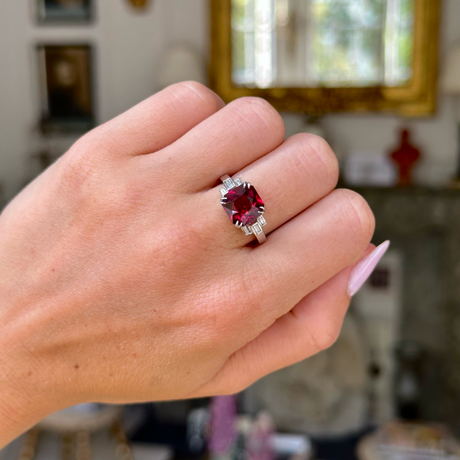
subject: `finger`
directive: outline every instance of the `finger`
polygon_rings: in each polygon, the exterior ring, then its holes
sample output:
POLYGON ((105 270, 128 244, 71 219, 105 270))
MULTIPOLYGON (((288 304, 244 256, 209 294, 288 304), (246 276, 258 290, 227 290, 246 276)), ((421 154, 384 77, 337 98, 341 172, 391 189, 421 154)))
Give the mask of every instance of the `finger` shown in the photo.
POLYGON ((306 295, 348 266, 355 263, 361 257, 372 237, 375 226, 374 216, 364 198, 350 190, 341 189, 334 191, 295 218, 271 233, 267 242, 251 251, 245 267, 253 272, 252 277, 261 294, 267 290, 281 314, 288 311, 306 295))
POLYGON ((225 104, 214 92, 199 83, 191 81, 173 85, 143 101, 134 107, 92 131, 89 136, 98 138, 104 145, 105 150, 112 155, 138 155, 156 152, 170 145, 200 123, 220 110, 225 104))
POLYGON ((233 321, 241 325, 237 339, 244 343, 251 340, 267 328, 277 319, 289 311, 304 297, 341 271, 359 260, 370 241, 374 230, 374 218, 370 209, 364 199, 354 192, 347 190, 336 190, 272 233, 265 244, 252 248, 241 248, 234 252, 233 264, 238 274, 238 285, 235 285, 235 272, 231 271, 227 285, 234 287, 228 294, 231 311, 226 313, 233 321))
POLYGON ((158 169, 158 162, 167 163, 168 169, 185 190, 192 192, 215 186, 220 176, 224 174, 232 174, 279 146, 284 138, 284 124, 281 117, 272 106, 262 99, 256 98, 243 98, 232 102, 224 108, 195 127, 169 147, 153 157, 150 163, 152 168, 158 169), (179 151, 181 155, 175 155, 179 151))
MULTIPOLYGON (((325 140, 318 136, 307 134, 297 134, 288 139, 278 148, 254 162, 235 175, 254 186, 262 199, 266 210, 264 216, 268 224, 264 228, 265 233, 269 233, 297 215, 332 191, 338 182, 338 163, 335 155, 325 140)), ((234 247, 246 245, 251 240, 241 230, 230 227, 228 217, 225 212, 216 212, 216 204, 221 195, 217 187, 206 192, 205 213, 213 219, 210 228, 215 233, 225 233, 221 238, 228 238, 229 244, 234 247)))
MULTIPOLYGON (((347 294, 347 286, 353 266, 349 266, 343 270, 300 301, 291 311, 279 318, 267 329, 256 338, 231 355, 221 370, 209 384, 209 388, 216 394, 227 394, 240 391, 265 375, 305 359, 331 346, 336 340, 340 332, 344 317, 351 300, 347 294)), ((368 245, 365 256, 374 249, 374 245, 368 245)))
MULTIPOLYGON (((303 299, 341 272, 359 261, 368 247, 374 228, 374 219, 372 213, 364 199, 354 192, 347 190, 336 190, 272 233, 265 244, 254 248, 241 248, 234 252, 233 263, 226 262, 229 273, 223 281, 227 287, 225 302, 230 308, 225 310, 226 323, 239 325, 237 335, 230 327, 228 334, 222 333, 222 340, 231 344, 230 353, 241 348, 252 341, 295 307, 303 299)), ((341 292, 347 292, 343 283, 341 292)))

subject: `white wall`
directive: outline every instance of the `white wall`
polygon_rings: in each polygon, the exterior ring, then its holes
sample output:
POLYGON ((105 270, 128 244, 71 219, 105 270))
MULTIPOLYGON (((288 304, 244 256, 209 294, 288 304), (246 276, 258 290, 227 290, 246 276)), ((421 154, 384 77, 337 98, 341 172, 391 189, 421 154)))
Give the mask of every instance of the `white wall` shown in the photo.
MULTIPOLYGON (((38 93, 34 51, 36 42, 71 41, 86 41, 94 44, 96 53, 96 93, 98 122, 102 122, 125 110, 158 89, 156 75, 163 55, 170 44, 184 43, 200 51, 206 57, 208 46, 208 0, 153 0, 150 9, 144 13, 133 12, 125 0, 97 0, 96 22, 92 25, 64 28, 57 26, 37 26, 34 20, 33 1, 1 0, 0 5, 0 180, 7 198, 11 198, 36 171, 36 163, 30 161, 31 155, 36 152, 40 144, 34 129, 38 112, 38 93)), ((425 161, 420 166, 417 177, 426 184, 443 184, 454 171, 456 161, 456 129, 453 103, 449 97, 441 97, 438 114, 432 118, 420 120, 403 120, 405 124, 413 129, 415 141, 425 150, 425 161)), ((324 122, 332 141, 343 151, 389 149, 395 142, 395 130, 402 121, 397 117, 384 115, 352 115, 342 114, 326 116, 324 122)), ((442 56, 450 44, 460 39, 460 0, 445 0, 442 27, 442 56)), ((72 137, 58 141, 57 150, 64 151, 74 141, 72 137)), ((288 117, 288 129, 294 130, 301 117, 288 117)))
MULTIPOLYGON (((0 5, 0 183, 3 187, 5 198, 10 199, 36 171, 37 162, 29 160, 43 143, 39 139, 35 129, 39 112, 36 62, 34 48, 37 42, 91 42, 95 49, 95 61, 97 122, 104 122, 157 91, 156 74, 167 43, 185 42, 195 49, 204 52, 207 45, 207 11, 205 1, 189 0, 151 0, 152 6, 143 13, 135 12, 128 4, 127 0, 96 0, 96 22, 88 26, 61 27, 57 26, 40 26, 35 23, 34 0, 1 0, 0 5)), ((54 147, 63 153, 75 139, 68 137, 54 142, 54 147)))

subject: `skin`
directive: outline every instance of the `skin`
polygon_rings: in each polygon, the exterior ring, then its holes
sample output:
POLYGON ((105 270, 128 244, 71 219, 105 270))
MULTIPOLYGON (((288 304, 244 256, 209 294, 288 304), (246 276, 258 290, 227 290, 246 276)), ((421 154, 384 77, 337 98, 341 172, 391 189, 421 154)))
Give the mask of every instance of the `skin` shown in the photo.
POLYGON ((51 412, 74 404, 92 401, 118 403, 200 397, 238 392, 268 373, 308 357, 330 346, 337 338, 349 301, 346 290, 351 268, 372 248, 369 244, 374 228, 374 216, 363 198, 349 190, 334 190, 338 176, 337 160, 324 139, 303 133, 284 141, 283 119, 267 102, 254 98, 241 99, 226 105, 210 90, 192 81, 171 86, 82 137, 71 149, 16 197, 0 217, 0 448, 51 412), (225 173, 240 176, 255 186, 266 204, 268 241, 260 247, 233 226, 221 208, 218 178, 225 173))

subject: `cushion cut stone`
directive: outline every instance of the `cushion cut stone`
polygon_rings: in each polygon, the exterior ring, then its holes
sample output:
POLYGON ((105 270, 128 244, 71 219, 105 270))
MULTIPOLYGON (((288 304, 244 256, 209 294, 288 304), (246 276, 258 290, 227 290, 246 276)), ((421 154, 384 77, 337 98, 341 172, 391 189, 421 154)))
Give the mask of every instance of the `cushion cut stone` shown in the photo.
POLYGON ((224 197, 222 205, 233 224, 241 223, 243 226, 256 224, 258 216, 261 215, 264 204, 262 200, 253 186, 247 186, 247 182, 229 190, 224 197))

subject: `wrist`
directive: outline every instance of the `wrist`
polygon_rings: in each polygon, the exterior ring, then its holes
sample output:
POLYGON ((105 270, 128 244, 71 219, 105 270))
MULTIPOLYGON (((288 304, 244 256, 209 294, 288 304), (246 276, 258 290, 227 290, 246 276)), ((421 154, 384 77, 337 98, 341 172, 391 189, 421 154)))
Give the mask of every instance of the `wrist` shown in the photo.
POLYGON ((31 328, 31 324, 18 326, 18 323, 25 323, 25 321, 8 321, 5 309, 0 316, 3 330, 0 339, 0 449, 51 413, 66 407, 67 403, 64 397, 57 392, 58 386, 52 375, 51 368, 46 364, 45 359, 35 356, 33 351, 24 346, 26 335, 34 332, 25 330, 31 328))
POLYGON ((14 344, 10 342, 6 343, 1 339, 0 344, 1 355, 0 361, 0 449, 21 434, 34 425, 52 411, 52 409, 49 403, 45 403, 47 399, 44 395, 43 390, 35 378, 32 370, 26 371, 21 357, 16 354, 14 344))

